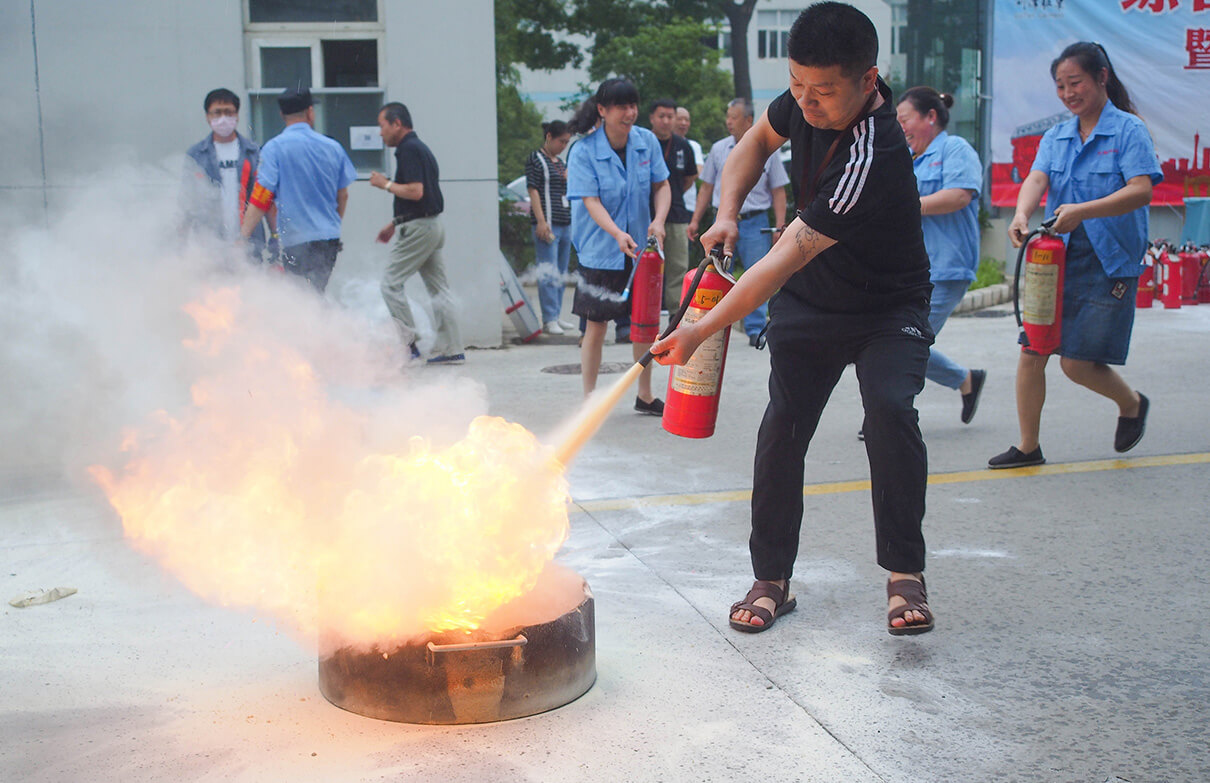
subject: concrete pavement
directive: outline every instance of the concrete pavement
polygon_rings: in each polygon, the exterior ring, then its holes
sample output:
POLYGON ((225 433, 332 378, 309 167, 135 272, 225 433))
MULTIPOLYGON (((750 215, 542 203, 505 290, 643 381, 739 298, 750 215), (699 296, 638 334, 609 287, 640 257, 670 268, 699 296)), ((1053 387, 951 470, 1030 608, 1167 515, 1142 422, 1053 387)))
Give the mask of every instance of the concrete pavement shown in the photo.
MULTIPOLYGON (((316 690, 315 656, 263 620, 207 605, 125 543, 112 513, 93 488, 15 465, 0 476, 0 597, 70 582, 80 594, 46 606, 0 612, 0 781, 248 780, 639 781, 1200 781, 1210 779, 1205 720, 1210 688, 1205 567, 1210 447, 1210 307, 1139 312, 1126 379, 1153 400, 1146 437, 1125 459, 1111 451, 1116 410, 1051 369, 1042 440, 1048 466, 1011 472, 986 471, 986 459, 1015 442, 1015 326, 1006 307, 950 320, 937 344, 955 359, 990 373, 975 422, 962 426, 958 393, 930 385, 917 400, 933 478, 927 501, 928 578, 938 629, 921 637, 893 638, 884 632, 884 576, 875 564, 859 397, 851 370, 840 382, 808 454, 805 522, 794 584, 800 607, 766 633, 745 636, 727 628, 727 608, 751 583, 746 544, 755 431, 766 400, 767 354, 732 340, 717 435, 692 442, 663 433, 657 420, 629 411, 629 394, 570 468, 572 533, 559 558, 587 578, 596 596, 598 681, 583 698, 551 713, 489 726, 422 727, 365 719, 330 706, 316 690)), ((574 339, 471 352, 464 367, 424 368, 482 382, 493 413, 548 434, 580 405, 580 378, 542 370, 579 361, 574 339)), ((606 346, 605 361, 629 363, 629 346, 606 346)))

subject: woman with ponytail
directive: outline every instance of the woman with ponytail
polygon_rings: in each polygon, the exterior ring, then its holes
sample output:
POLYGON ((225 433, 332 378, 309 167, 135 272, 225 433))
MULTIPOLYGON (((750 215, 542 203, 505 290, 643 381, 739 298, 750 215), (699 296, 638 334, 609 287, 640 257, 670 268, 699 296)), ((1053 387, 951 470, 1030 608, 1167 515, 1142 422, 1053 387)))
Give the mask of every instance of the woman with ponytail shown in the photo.
MULTIPOLYGON (((1046 194, 1046 216, 1056 218, 1051 231, 1062 236, 1067 245, 1059 354, 1061 369, 1071 380, 1113 401, 1119 410, 1113 448, 1119 452, 1130 451, 1142 438, 1149 405, 1148 398, 1130 387, 1110 365, 1125 364, 1134 320, 1135 297, 1148 237, 1148 211, 1153 185, 1163 180, 1151 136, 1139 117, 1104 48, 1097 43, 1081 42, 1068 46, 1050 66, 1059 99, 1075 116, 1045 132, 1030 173, 1022 185, 1008 235, 1015 247, 1020 247, 1029 232, 1029 220, 1046 194)), ((991 469, 1041 464, 1045 461, 1039 442, 1041 413, 1046 392, 1045 369, 1048 358, 1023 348, 1018 361, 1016 389, 1021 442, 989 460, 991 469)))
MULTIPOLYGON (((976 276, 979 253, 978 199, 982 186, 982 164, 972 146, 959 136, 950 136, 946 131, 954 98, 931 87, 920 86, 904 91, 896 108, 897 117, 912 154, 914 171, 920 197, 923 236, 930 263, 931 296, 929 321, 934 333, 938 334, 976 276)), ((965 425, 973 419, 986 376, 984 369, 969 369, 944 355, 933 345, 931 349, 926 372, 927 379, 960 392, 962 403, 960 419, 965 425)))
MULTIPOLYGON (((585 395, 593 392, 600 366, 607 322, 630 312, 630 302, 623 296, 641 241, 652 235, 662 244, 665 235, 664 224, 670 205, 669 173, 657 138, 651 131, 634 125, 638 115, 638 91, 630 81, 615 78, 606 80, 568 123, 571 132, 588 134, 571 148, 568 166, 568 198, 571 202, 572 234, 581 274, 573 303, 573 313, 587 319, 581 346, 581 374, 585 395)), ((635 411, 660 416, 664 403, 653 395, 650 365, 640 374, 635 411)), ((648 350, 649 343, 631 343, 636 362, 648 350)))

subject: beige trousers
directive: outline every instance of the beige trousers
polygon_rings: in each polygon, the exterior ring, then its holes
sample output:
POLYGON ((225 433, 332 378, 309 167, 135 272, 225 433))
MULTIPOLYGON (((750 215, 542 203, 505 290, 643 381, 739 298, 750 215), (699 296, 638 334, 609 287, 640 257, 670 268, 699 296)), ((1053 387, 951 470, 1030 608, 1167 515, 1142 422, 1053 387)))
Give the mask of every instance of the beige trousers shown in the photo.
POLYGON ((445 236, 439 217, 414 219, 399 226, 395 243, 390 250, 390 261, 385 271, 381 285, 381 291, 388 309, 399 327, 405 343, 410 344, 416 340, 415 324, 405 292, 405 282, 418 272, 432 300, 435 322, 436 338, 432 351, 433 356, 458 354, 464 352, 453 296, 447 280, 441 253, 445 236))
POLYGON ((687 223, 667 223, 665 227, 666 231, 664 246, 665 265, 664 270, 664 309, 673 314, 680 306, 684 277, 688 270, 689 244, 687 233, 687 223))

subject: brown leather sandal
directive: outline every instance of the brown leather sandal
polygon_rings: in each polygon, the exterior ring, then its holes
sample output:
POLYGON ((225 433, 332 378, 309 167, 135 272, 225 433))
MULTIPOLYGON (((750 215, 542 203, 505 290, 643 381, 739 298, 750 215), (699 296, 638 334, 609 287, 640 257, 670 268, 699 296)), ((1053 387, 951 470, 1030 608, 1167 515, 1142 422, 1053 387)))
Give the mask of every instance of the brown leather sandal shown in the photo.
POLYGON ((892 635, 912 635, 925 633, 934 629, 935 621, 927 602, 927 591, 922 574, 919 581, 911 579, 888 580, 886 588, 888 599, 895 596, 903 598, 907 604, 888 611, 887 618, 887 630, 892 635), (919 611, 927 618, 924 623, 909 624, 898 627, 891 625, 892 619, 903 618, 908 611, 919 611))
POLYGON ((762 632, 772 627, 777 617, 794 610, 796 606, 796 597, 789 597, 789 579, 784 590, 773 581, 756 580, 744 599, 731 605, 729 621, 731 627, 740 631, 752 633, 762 632), (763 620, 762 625, 731 619, 736 612, 744 609, 763 620), (774 602, 775 610, 771 612, 755 603, 759 598, 768 598, 774 602))

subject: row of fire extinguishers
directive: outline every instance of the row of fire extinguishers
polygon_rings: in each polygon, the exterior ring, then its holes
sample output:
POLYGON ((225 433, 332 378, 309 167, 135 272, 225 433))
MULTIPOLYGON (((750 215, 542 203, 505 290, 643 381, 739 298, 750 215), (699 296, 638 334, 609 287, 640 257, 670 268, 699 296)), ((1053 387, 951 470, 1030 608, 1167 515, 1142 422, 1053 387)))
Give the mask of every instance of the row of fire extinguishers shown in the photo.
MULTIPOLYGON (((1021 333, 1021 344, 1034 353, 1047 356, 1058 349, 1061 339, 1065 254, 1065 243, 1050 230, 1054 222, 1052 218, 1030 233, 1020 248, 1014 275, 1014 310, 1021 333), (1020 284, 1024 269, 1024 288, 1020 284)), ((1163 239, 1151 244, 1146 254, 1144 270, 1139 278, 1136 307, 1150 309, 1157 295, 1167 309, 1210 302, 1210 247, 1198 247, 1188 242, 1178 250, 1163 239)))
MULTIPOLYGON (((664 286, 664 259, 656 239, 652 237, 635 261, 624 296, 629 296, 631 305, 631 340, 637 343, 651 343, 671 333, 682 320, 692 324, 706 315, 736 283, 730 272, 730 257, 723 258, 720 245, 695 269, 688 270, 683 280, 681 305, 661 335, 659 328, 664 286)), ((717 417, 730 330, 729 326, 717 332, 701 344, 685 365, 670 367, 668 387, 662 421, 663 429, 675 435, 691 438, 707 438, 714 433, 717 417)), ((640 361, 645 367, 654 358, 649 351, 640 361)))
POLYGON ((1151 308, 1158 297, 1165 309, 1176 309, 1184 305, 1195 305, 1201 303, 1210 303, 1210 246, 1197 247, 1190 241, 1178 248, 1163 239, 1152 242, 1146 253, 1144 272, 1140 275, 1136 302, 1137 308, 1151 308))

